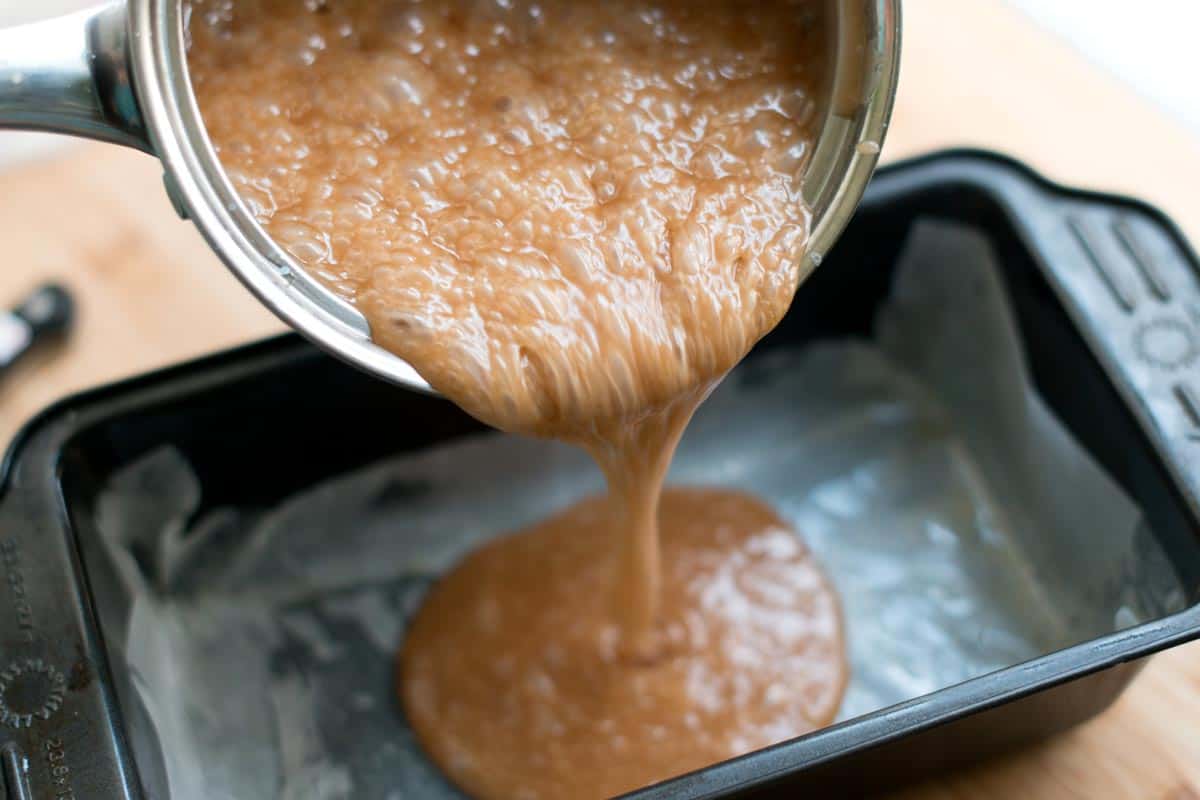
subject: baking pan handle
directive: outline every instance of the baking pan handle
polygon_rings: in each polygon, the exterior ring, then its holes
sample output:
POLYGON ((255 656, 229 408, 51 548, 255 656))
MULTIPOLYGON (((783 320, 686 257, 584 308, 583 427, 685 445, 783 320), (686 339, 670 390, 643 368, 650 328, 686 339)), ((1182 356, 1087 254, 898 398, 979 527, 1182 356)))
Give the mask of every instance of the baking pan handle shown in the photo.
POLYGON ((929 156, 922 170, 899 170, 882 178, 875 197, 892 192, 931 190, 948 184, 980 187, 1001 202, 1058 299, 1149 438, 1185 500, 1193 519, 1200 519, 1200 261, 1178 228, 1161 212, 1137 200, 1056 186, 1020 163, 998 154, 967 150, 929 156))
MULTIPOLYGON (((1134 201, 1070 192, 1055 192, 1038 189, 1043 210, 1048 201, 1056 212, 1036 218, 1034 212, 1024 212, 1026 229, 1037 242, 1047 271, 1065 305, 1146 431, 1185 496, 1195 518, 1200 518, 1200 264, 1181 233, 1159 212, 1134 201)), ((1025 210, 1040 207, 1023 202, 1025 210)))
POLYGON ((121 715, 100 640, 74 543, 65 528, 56 492, 43 491, 31 477, 34 472, 55 469, 52 459, 35 456, 21 459, 0 488, 0 789, 8 793, 4 800, 132 800, 143 795, 120 725, 121 715))

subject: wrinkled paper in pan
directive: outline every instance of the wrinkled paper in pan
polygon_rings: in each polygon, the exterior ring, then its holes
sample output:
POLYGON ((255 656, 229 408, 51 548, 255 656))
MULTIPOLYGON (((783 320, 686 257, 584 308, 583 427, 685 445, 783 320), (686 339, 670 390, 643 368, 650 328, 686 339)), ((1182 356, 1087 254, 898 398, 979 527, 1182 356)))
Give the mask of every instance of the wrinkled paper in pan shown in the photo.
MULTIPOLYGON (((767 499, 801 532, 824 563, 843 599, 854 676, 840 716, 847 719, 1181 608, 1178 581, 1136 509, 1059 424, 1030 388, 1013 319, 985 241, 967 229, 929 222, 917 226, 903 255, 892 297, 878 318, 877 341, 823 342, 804 349, 766 351, 735 371, 697 416, 680 450, 670 478, 677 483, 743 487, 767 499)), ((194 517, 204 490, 177 451, 162 449, 116 475, 98 505, 98 527, 133 604, 121 646, 136 688, 159 735, 172 798, 212 800, 457 797, 418 748, 394 697, 393 657, 429 583, 480 542, 542 517, 601 487, 599 473, 581 453, 557 444, 486 433, 340 475, 271 509, 225 508, 194 517)))

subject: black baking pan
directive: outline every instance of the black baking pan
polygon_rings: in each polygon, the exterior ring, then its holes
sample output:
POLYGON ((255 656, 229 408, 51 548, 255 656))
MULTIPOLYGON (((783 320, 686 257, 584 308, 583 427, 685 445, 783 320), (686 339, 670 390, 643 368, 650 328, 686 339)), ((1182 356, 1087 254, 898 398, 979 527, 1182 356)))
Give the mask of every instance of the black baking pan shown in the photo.
MULTIPOLYGON (((1069 647, 644 790, 638 797, 745 797, 805 791, 812 796, 855 796, 934 775, 1054 735, 1110 706, 1152 653, 1200 636, 1200 276, 1195 256, 1165 216, 1135 201, 1057 188, 1007 158, 976 152, 948 152, 881 169, 843 240, 797 295, 793 310, 764 346, 869 335, 876 310, 887 295, 897 254, 915 219, 933 217, 961 221, 985 233, 1000 263, 1038 391, 1068 429, 1137 504, 1183 586, 1184 610, 1069 647)), ((356 373, 290 334, 66 399, 42 413, 18 435, 0 469, 0 758, 6 800, 169 798, 161 747, 118 648, 108 648, 128 623, 127 613, 98 560, 92 518, 98 490, 115 471, 167 442, 184 454, 203 484, 203 505, 268 507, 303 487, 398 452, 419 448, 479 429, 479 425, 443 400, 405 392, 356 373)))

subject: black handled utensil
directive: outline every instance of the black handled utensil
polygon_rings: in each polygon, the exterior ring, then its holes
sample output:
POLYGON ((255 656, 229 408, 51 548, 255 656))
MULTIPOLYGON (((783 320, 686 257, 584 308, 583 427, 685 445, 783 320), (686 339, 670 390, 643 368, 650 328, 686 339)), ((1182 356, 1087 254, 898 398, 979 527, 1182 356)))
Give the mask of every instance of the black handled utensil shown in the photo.
POLYGON ((17 361, 36 347, 61 339, 69 329, 74 315, 74 305, 70 294, 61 286, 48 284, 36 290, 18 306, 10 311, 0 311, 0 378, 17 361))

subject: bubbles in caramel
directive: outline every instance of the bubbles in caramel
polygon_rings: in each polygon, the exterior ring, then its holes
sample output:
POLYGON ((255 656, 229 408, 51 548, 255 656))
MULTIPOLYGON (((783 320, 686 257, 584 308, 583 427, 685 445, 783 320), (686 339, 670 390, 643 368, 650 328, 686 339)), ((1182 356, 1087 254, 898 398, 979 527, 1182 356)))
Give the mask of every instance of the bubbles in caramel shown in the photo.
POLYGON ((413 364, 430 383, 477 417, 504 430, 575 437, 599 420, 642 415, 724 374, 782 317, 795 289, 808 216, 800 195, 800 177, 812 140, 821 67, 819 20, 814 2, 455 1, 205 0, 191 6, 191 75, 206 125, 227 172, 259 221, 298 261, 367 315, 374 340, 413 364))

